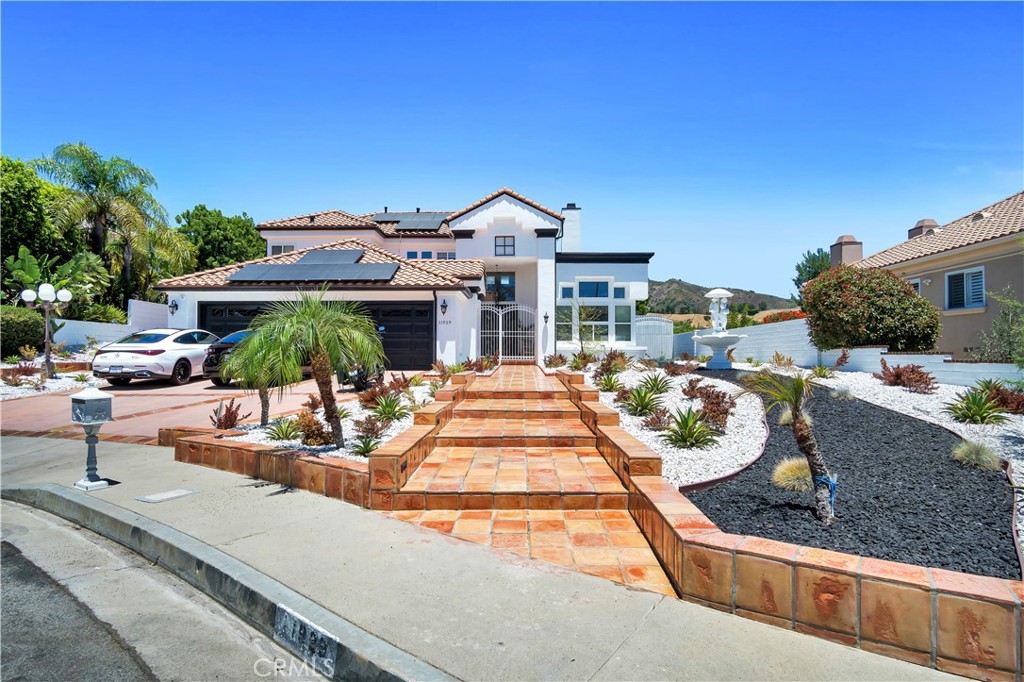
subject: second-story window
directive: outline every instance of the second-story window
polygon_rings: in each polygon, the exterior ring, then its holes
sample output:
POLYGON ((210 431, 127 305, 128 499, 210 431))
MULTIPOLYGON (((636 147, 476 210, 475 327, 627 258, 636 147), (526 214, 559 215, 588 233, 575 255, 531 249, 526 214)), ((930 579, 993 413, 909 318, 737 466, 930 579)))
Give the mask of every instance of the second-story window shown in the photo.
POLYGON ((609 285, 607 281, 581 281, 578 285, 580 298, 607 298, 609 285))
POLYGON ((495 239, 495 256, 515 256, 515 236, 497 236, 495 239))
POLYGON ((295 249, 294 245, 271 245, 271 255, 273 256, 293 252, 295 249))
POLYGON ((424 259, 432 259, 432 252, 430 251, 424 251, 422 252, 421 253, 421 258, 424 259))

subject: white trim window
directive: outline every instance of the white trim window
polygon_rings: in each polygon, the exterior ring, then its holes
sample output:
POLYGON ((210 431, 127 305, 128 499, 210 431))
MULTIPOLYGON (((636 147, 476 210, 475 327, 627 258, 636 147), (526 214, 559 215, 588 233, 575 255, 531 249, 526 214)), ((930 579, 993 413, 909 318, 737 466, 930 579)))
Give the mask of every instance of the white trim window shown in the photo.
POLYGON ((281 255, 287 253, 293 252, 295 249, 295 245, 287 245, 275 244, 270 247, 271 251, 270 255, 273 256, 281 255))
POLYGON ((983 266, 954 272, 946 273, 946 308, 950 310, 979 307, 984 306, 986 301, 985 297, 984 270, 983 266))
POLYGON ((918 295, 921 295, 921 280, 918 278, 914 278, 906 280, 907 282, 914 290, 918 295))

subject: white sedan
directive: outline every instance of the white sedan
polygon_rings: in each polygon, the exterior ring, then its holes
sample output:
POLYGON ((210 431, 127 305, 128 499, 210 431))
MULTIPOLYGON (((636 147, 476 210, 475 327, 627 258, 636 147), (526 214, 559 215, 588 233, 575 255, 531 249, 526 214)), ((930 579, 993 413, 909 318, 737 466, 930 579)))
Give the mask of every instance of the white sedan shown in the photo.
POLYGON ((202 366, 208 346, 218 340, 217 336, 200 329, 151 329, 133 333, 126 337, 99 349, 92 363, 93 374, 116 386, 125 386, 133 379, 165 378, 175 385, 185 385, 195 376, 202 376, 202 366))

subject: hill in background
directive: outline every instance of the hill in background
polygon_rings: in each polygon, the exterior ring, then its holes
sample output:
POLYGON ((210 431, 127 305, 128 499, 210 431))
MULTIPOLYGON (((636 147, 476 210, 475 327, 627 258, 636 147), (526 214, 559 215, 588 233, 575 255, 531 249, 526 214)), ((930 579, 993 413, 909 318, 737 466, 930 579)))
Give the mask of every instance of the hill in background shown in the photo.
MULTIPOLYGON (((653 313, 706 313, 710 302, 703 296, 712 289, 673 278, 663 282, 651 280, 650 285, 649 311, 653 313)), ((734 294, 730 304, 750 304, 756 308, 765 310, 784 309, 791 309, 796 307, 790 299, 738 288, 724 287, 734 294)))

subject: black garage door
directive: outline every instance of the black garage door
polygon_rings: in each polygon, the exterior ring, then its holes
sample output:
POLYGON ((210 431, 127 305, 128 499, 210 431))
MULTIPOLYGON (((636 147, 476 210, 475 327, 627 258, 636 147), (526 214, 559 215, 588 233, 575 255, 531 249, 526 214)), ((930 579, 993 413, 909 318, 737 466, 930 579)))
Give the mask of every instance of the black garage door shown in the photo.
MULTIPOLYGON (((433 304, 429 302, 398 302, 390 303, 369 302, 364 304, 382 330, 382 338, 385 354, 389 361, 389 368, 397 370, 417 370, 429 368, 434 358, 434 333, 433 304)), ((222 337, 230 333, 247 328, 252 319, 266 307, 267 303, 202 303, 200 307, 200 327, 222 337)))

